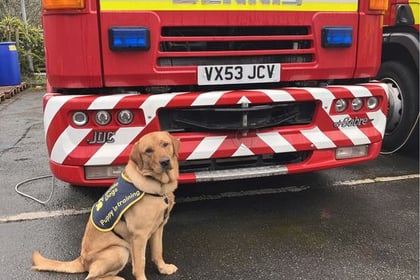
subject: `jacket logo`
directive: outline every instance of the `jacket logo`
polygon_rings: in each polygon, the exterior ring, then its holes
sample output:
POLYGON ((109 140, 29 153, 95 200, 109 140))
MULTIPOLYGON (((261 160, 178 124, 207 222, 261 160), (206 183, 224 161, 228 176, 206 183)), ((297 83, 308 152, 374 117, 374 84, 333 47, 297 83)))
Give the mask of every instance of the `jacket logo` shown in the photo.
POLYGON ((93 206, 91 210, 91 221, 98 231, 108 231, 112 230, 126 211, 143 197, 145 193, 137 189, 126 177, 123 172, 118 179, 114 183, 93 206))

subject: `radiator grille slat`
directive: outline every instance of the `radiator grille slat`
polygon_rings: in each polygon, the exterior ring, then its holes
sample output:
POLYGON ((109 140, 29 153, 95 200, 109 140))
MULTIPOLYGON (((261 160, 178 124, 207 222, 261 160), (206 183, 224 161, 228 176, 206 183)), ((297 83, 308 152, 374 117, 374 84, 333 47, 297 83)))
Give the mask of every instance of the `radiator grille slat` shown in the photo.
POLYGON ((310 28, 306 26, 266 26, 262 27, 258 26, 241 27, 223 26, 215 27, 163 27, 162 29, 157 62, 159 66, 193 66, 202 65, 268 63, 302 63, 314 61, 313 35, 310 32, 310 28))
POLYGON ((273 127, 282 127, 296 125, 306 125, 311 123, 315 108, 315 102, 294 102, 290 103, 278 103, 263 105, 252 105, 244 108, 239 105, 218 107, 210 106, 182 108, 163 108, 159 110, 158 116, 161 129, 172 132, 192 132, 215 131, 245 131, 273 127))

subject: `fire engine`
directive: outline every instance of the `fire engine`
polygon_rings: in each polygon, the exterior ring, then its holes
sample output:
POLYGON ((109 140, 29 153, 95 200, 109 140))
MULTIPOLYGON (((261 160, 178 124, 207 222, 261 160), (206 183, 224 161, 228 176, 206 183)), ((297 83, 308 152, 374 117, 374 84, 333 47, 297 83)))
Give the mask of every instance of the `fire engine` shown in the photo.
POLYGON ((54 176, 73 185, 92 186, 107 186, 118 176, 127 161, 131 147, 145 133, 164 129, 182 142, 179 153, 180 169, 180 183, 226 180, 306 172, 358 163, 376 158, 380 152, 386 124, 388 86, 382 82, 369 82, 377 73, 381 60, 382 34, 382 16, 388 4, 383 0, 258 0, 43 0, 43 14, 48 90, 43 99, 45 135, 51 169, 54 176))
POLYGON ((419 96, 419 40, 420 6, 418 0, 411 1, 403 0, 390 0, 388 9, 384 17, 382 63, 377 77, 384 82, 390 85, 389 106, 387 121, 383 146, 384 153, 391 153, 404 147, 409 149, 418 147, 419 96))

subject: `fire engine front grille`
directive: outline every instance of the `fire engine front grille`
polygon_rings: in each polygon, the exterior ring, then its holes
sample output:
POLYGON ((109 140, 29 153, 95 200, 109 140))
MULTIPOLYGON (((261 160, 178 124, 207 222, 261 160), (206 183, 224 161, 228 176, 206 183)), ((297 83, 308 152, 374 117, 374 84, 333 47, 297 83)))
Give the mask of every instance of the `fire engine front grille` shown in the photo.
POLYGON ((226 130, 243 131, 273 127, 281 127, 295 125, 303 125, 311 123, 315 108, 315 102, 306 102, 277 103, 264 105, 242 105, 221 107, 209 106, 181 108, 163 108, 159 110, 158 115, 161 129, 172 132, 188 132, 221 131, 226 130))
POLYGON ((161 40, 159 47, 158 62, 158 66, 184 66, 207 65, 230 64, 273 63, 291 63, 312 62, 314 58, 313 37, 310 32, 310 28, 305 26, 266 26, 262 27, 258 26, 238 27, 226 26, 219 26, 215 27, 162 27, 161 40))
POLYGON ((310 156, 310 152, 306 151, 299 152, 293 152, 277 154, 271 154, 251 156, 238 157, 211 159, 198 160, 180 161, 180 172, 185 173, 207 171, 226 170, 240 168, 248 168, 290 164, 302 162, 310 156))

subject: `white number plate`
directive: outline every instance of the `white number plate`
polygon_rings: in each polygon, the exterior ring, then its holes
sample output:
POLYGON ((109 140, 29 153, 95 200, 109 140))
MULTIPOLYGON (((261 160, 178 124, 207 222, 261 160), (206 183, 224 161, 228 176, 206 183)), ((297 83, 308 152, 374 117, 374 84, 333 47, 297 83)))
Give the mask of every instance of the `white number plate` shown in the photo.
POLYGON ((235 84, 262 83, 280 82, 280 72, 281 68, 280 64, 246 64, 244 65, 218 65, 198 66, 198 85, 212 85, 235 84))

